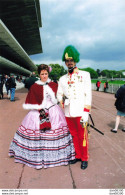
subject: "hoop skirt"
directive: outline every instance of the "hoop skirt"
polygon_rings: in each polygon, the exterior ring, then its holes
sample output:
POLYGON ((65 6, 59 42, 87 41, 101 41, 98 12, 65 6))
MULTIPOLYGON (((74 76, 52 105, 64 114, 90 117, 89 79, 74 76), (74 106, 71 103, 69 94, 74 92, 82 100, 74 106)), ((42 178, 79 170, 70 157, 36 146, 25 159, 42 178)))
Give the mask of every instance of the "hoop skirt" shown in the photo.
MULTIPOLYGON (((49 110, 49 114, 51 125, 51 129, 49 130, 43 131, 39 130, 40 121, 39 120, 39 112, 36 110, 32 110, 26 115, 18 129, 15 134, 13 140, 10 145, 9 152, 9 156, 13 157, 15 158, 15 162, 22 163, 34 168, 38 169, 51 167, 63 165, 67 165, 69 160, 71 160, 75 159, 75 152, 71 134, 70 135, 69 130, 63 113, 61 108, 57 105, 53 105, 49 110)), ((48 106, 51 106, 51 102, 48 102, 48 106)))

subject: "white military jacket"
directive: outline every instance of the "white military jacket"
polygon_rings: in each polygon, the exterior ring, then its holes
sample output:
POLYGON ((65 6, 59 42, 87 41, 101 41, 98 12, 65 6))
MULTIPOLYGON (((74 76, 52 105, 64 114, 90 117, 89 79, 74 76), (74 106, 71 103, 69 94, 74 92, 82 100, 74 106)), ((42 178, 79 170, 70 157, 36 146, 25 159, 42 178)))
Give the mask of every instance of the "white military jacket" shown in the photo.
POLYGON ((75 117, 82 116, 84 110, 84 106, 86 105, 90 105, 91 107, 91 81, 89 72, 83 71, 78 70, 78 72, 71 74, 73 75, 67 74, 65 75, 60 78, 57 92, 57 98, 59 102, 63 100, 63 97, 67 99, 65 99, 64 108, 65 116, 70 117, 75 117))

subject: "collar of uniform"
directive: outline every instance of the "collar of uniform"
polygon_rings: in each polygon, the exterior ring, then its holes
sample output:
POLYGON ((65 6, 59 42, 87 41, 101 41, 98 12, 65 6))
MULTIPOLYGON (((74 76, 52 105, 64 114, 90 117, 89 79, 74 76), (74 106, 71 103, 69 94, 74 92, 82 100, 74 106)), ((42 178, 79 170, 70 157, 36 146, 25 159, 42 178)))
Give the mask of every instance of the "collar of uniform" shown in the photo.
POLYGON ((79 70, 76 66, 73 72, 74 73, 69 73, 68 71, 68 75, 73 76, 71 75, 75 73, 78 74, 79 70))

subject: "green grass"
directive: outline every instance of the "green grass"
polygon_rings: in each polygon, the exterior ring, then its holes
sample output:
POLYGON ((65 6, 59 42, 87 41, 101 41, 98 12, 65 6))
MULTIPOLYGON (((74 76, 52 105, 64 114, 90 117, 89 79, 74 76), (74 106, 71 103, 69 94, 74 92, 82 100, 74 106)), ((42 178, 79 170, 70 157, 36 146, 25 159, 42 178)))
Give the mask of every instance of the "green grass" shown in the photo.
MULTIPOLYGON (((117 80, 112 80, 114 81, 109 80, 108 83, 111 84, 122 84, 120 85, 125 84, 125 81, 117 80)), ((92 83, 96 83, 98 81, 96 80, 92 80, 92 83)), ((107 80, 102 80, 101 83, 103 83, 107 80)))

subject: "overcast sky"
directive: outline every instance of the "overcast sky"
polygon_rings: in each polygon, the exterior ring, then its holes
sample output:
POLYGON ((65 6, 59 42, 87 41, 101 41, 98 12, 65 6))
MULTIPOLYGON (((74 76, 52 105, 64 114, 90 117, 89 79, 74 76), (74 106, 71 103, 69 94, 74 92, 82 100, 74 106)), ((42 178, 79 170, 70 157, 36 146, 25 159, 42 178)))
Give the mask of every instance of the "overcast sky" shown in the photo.
POLYGON ((65 63, 61 61, 62 55, 64 50, 67 45, 74 45, 80 53, 80 61, 77 65, 78 68, 90 67, 96 70, 97 69, 121 70, 125 69, 125 0, 40 0, 41 13, 42 21, 42 28, 40 28, 40 32, 43 50, 44 53, 30 56, 35 64, 46 63, 46 64, 55 63, 65 66, 65 63))

